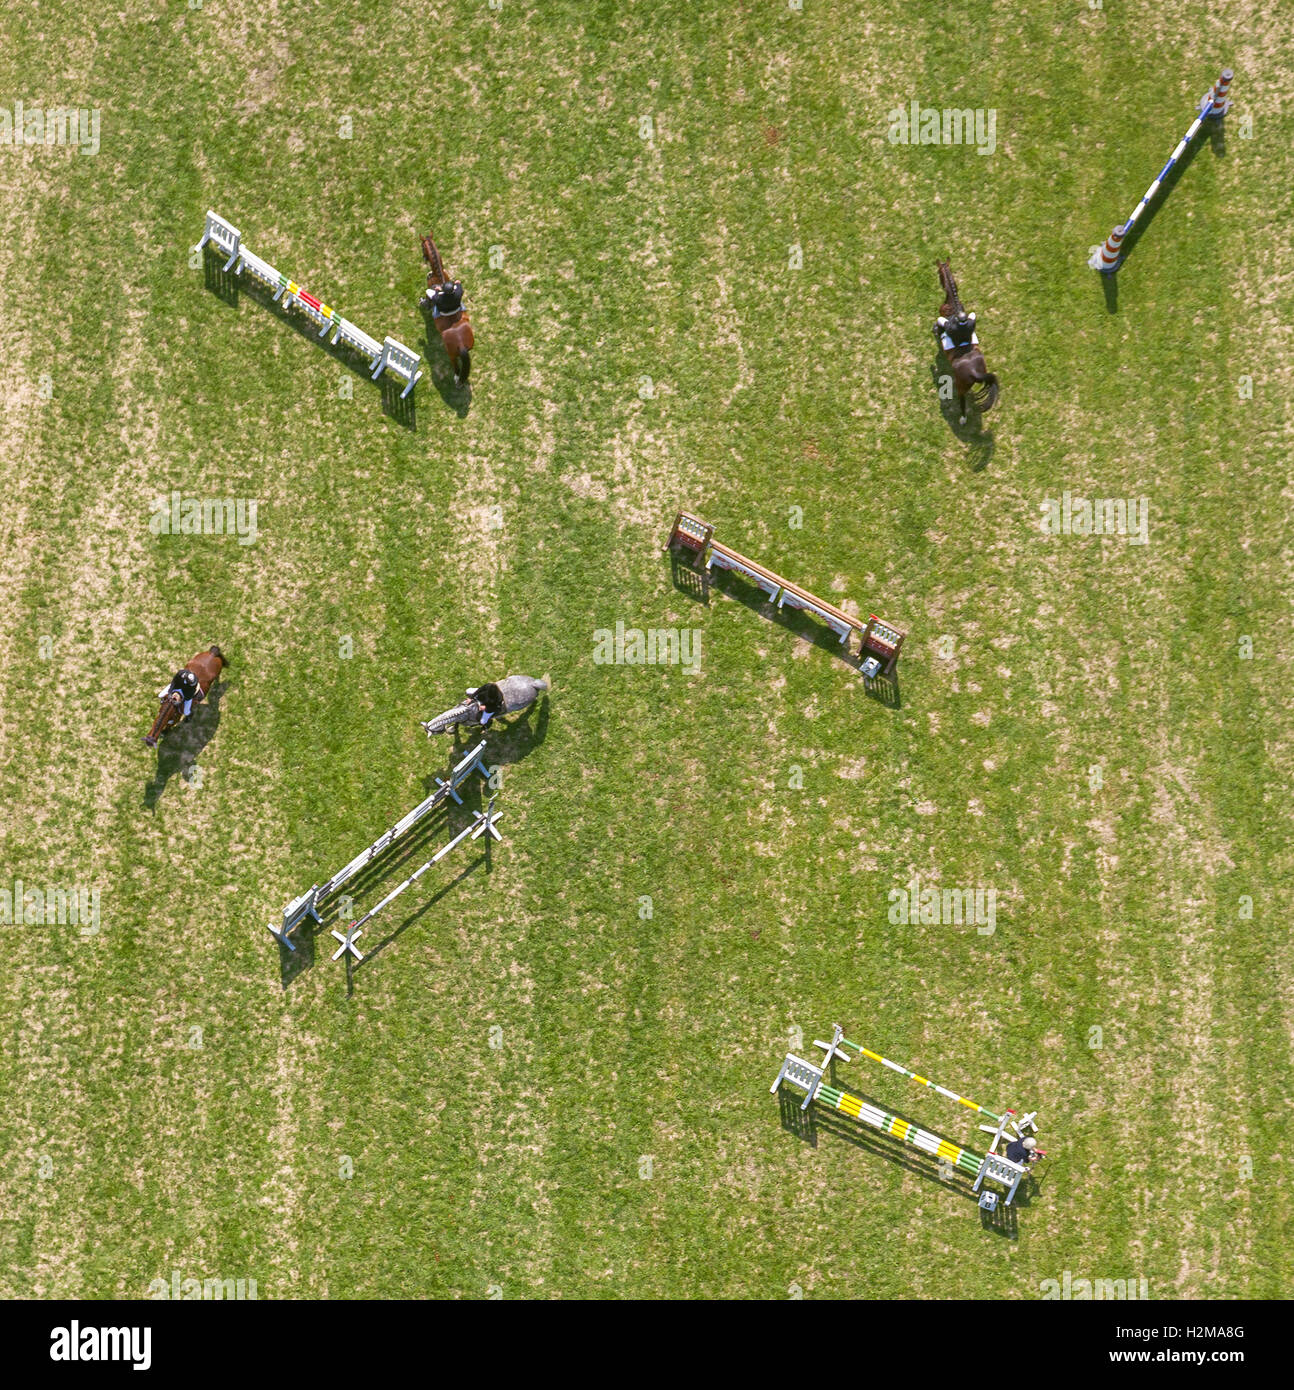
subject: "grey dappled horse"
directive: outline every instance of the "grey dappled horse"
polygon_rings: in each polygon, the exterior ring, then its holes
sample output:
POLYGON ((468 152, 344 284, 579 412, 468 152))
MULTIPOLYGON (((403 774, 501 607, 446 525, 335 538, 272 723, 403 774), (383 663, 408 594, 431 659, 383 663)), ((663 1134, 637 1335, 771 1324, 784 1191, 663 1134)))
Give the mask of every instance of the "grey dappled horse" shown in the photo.
MULTIPOLYGON (((496 683, 503 700, 502 714, 514 714, 527 708, 551 687, 548 679, 516 675, 511 675, 496 683)), ((429 737, 441 733, 448 733, 458 726, 480 726, 483 705, 471 697, 430 721, 422 721, 422 726, 429 737)))

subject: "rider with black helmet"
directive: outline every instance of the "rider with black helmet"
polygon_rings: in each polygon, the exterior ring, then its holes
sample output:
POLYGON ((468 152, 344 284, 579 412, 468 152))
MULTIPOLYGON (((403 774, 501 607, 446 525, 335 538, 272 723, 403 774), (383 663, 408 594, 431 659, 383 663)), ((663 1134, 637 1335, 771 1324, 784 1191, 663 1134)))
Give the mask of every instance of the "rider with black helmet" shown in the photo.
POLYGON ((934 332, 946 352, 962 351, 979 343, 975 331, 976 317, 974 313, 967 313, 963 310, 950 319, 942 315, 935 321, 934 332))
POLYGON ((431 288, 428 293, 433 317, 447 317, 461 311, 463 298, 463 284, 459 281, 455 280, 446 282, 431 288))

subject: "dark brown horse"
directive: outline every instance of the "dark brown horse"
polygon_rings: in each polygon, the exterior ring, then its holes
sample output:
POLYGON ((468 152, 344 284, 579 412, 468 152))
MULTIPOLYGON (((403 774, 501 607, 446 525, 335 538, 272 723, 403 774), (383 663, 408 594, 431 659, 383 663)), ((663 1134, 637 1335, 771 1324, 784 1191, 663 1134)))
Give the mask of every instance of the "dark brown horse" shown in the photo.
MULTIPOLYGON (((218 646, 213 645, 208 651, 199 653, 192 658, 186 667, 197 679, 199 691, 193 702, 194 706, 203 699, 227 662, 218 646)), ((148 734, 144 736, 144 743, 151 748, 156 747, 161 737, 167 730, 181 722, 184 701, 179 691, 171 690, 163 697, 160 710, 148 734)))
MULTIPOLYGON (((954 350, 951 354, 940 345, 950 368, 961 408, 960 424, 966 424, 968 397, 981 412, 988 412, 998 400, 999 391, 997 375, 987 372, 983 353, 977 345, 954 350)), ((937 261, 940 283, 945 296, 940 312, 944 318, 963 312, 957 286, 947 261, 937 261)))
MULTIPOLYGON (((467 311, 461 308, 453 313, 433 316, 433 320, 446 350, 454 376, 455 385, 467 384, 471 367, 470 351, 474 344, 474 334, 467 311)), ((429 268, 426 280, 428 290, 451 281, 444 268, 438 251, 430 235, 421 238, 422 255, 429 268)), ((420 301, 420 307, 427 309, 431 307, 430 296, 424 296, 420 301)))

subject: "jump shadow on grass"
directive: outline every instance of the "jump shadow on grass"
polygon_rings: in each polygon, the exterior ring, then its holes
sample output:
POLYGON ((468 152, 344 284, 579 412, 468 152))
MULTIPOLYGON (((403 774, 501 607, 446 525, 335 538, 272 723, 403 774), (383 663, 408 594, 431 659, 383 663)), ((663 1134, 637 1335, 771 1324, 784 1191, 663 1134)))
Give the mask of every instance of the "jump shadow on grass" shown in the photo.
MULTIPOLYGON (((853 654, 846 654, 837 634, 801 610, 774 606, 764 590, 727 571, 722 571, 717 575, 711 575, 709 583, 751 610, 829 654, 857 674, 861 661, 853 654)), ((896 670, 893 675, 863 681, 867 697, 894 709, 902 707, 896 670)))
POLYGON ((221 254, 213 254, 210 244, 204 250, 204 286, 219 299, 233 308, 238 308, 240 296, 244 295, 269 312, 353 375, 379 388, 383 414, 411 432, 416 432, 416 390, 401 400, 401 394, 406 383, 398 382, 385 372, 377 383, 372 380, 368 359, 343 343, 330 343, 331 328, 321 337, 317 325, 304 315, 284 306, 282 299, 275 299, 274 292, 249 274, 240 275, 224 271, 221 254))
POLYGON ((295 951, 279 943, 281 984, 284 989, 315 965, 317 956, 328 957, 339 943, 331 935, 333 928, 344 932, 351 921, 363 915, 362 901, 372 905, 428 858, 440 844, 450 838, 445 832, 448 823, 444 807, 437 807, 386 851, 377 855, 319 906, 320 922, 308 917, 290 934, 295 951))
MULTIPOLYGON (((1120 251, 1119 268, 1112 272, 1100 274, 1101 286, 1107 312, 1113 314, 1118 312, 1118 276, 1124 265, 1170 196, 1184 172, 1193 162, 1204 141, 1197 137, 1166 177, 1155 197, 1123 242, 1120 251)), ((1208 141, 1215 158, 1226 158, 1227 152, 1224 120, 1210 120, 1206 128, 1208 141)))
MULTIPOLYGON (((806 1111, 801 1111, 802 1097, 792 1092, 779 1090, 780 1117, 783 1128, 816 1149, 820 1132, 843 1141, 871 1156, 885 1160, 923 1182, 946 1191, 956 1198, 978 1205, 979 1195, 972 1190, 972 1179, 958 1171, 952 1179, 945 1179, 937 1160, 880 1131, 870 1129, 837 1112, 824 1110, 815 1103, 806 1111)), ((1025 1182, 1023 1182, 1011 1207, 1006 1207, 1000 1199, 995 1213, 980 1212, 985 1229, 1014 1240, 1018 1235, 1015 1210, 1024 1197, 1025 1182)), ((895 1111, 888 1111, 901 1119, 908 1118, 895 1111)))
POLYGON ((429 364, 430 379, 446 405, 453 409, 460 419, 466 418, 471 408, 472 394, 470 380, 461 386, 455 384, 452 367, 440 335, 434 328, 430 312, 423 310, 423 339, 419 346, 423 356, 429 364))
POLYGON ((992 459, 995 448, 995 435, 984 427, 984 415, 968 400, 966 426, 960 423, 960 404, 954 391, 952 399, 944 399, 939 393, 940 378, 951 374, 941 354, 937 354, 930 365, 931 378, 945 423, 960 443, 966 446, 972 471, 980 472, 987 468, 992 459))
POLYGON ((865 696, 891 709, 899 710, 902 706, 897 667, 891 675, 880 675, 872 679, 863 678, 865 696))
POLYGON ((365 959, 357 962, 351 953, 345 953, 348 998, 353 995, 355 979, 360 970, 367 968, 411 927, 417 923, 449 893, 479 868, 484 866, 487 874, 491 871, 493 837, 486 833, 483 837, 484 848, 477 858, 469 863, 452 879, 419 906, 385 937, 370 947, 365 947, 361 939, 357 943, 365 959))
POLYGON ((194 705, 190 720, 166 731, 156 749, 157 761, 154 776, 143 787, 143 804, 147 810, 154 811, 171 778, 178 772, 188 781, 198 758, 216 734, 220 720, 220 704, 230 683, 219 681, 212 686, 204 700, 194 705))
POLYGON ((684 558, 677 550, 670 550, 670 557, 672 582, 677 590, 704 606, 710 606, 711 573, 708 569, 695 567, 691 560, 684 558))
MULTIPOLYGON (((456 831, 470 822, 474 812, 484 812, 483 781, 478 774, 467 776, 457 787, 458 802, 447 798, 388 848, 376 856, 319 906, 320 922, 308 917, 291 933, 295 951, 279 943, 281 983, 284 989, 316 963, 317 956, 330 956, 339 943, 331 934, 334 929, 345 933, 346 928, 453 837, 456 831)), ((515 763, 546 737, 548 717, 546 696, 498 731, 508 736, 487 746, 485 756, 495 765, 515 763), (532 728, 529 719, 538 706, 539 716, 532 728)), ((424 796, 437 790, 437 774, 428 774, 423 780, 424 796)), ((456 763, 467 748, 455 746, 450 762, 456 763)), ((449 771, 446 766, 440 781, 448 781, 449 771)), ((472 730, 474 747, 480 730, 472 730)), ((496 720, 485 733, 494 732, 496 720)), ((354 962, 348 952, 345 959, 354 962)))

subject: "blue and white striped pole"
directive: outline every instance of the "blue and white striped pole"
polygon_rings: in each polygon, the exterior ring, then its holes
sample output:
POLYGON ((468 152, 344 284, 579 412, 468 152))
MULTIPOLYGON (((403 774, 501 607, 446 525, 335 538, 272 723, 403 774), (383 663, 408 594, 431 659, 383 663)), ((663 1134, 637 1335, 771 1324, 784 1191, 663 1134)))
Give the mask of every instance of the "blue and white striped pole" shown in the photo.
POLYGON ((1122 260, 1121 245, 1151 201, 1155 197, 1169 173, 1181 158, 1207 120, 1224 116, 1230 106, 1228 92, 1233 76, 1232 69, 1226 69, 1207 94, 1202 98, 1198 115, 1130 216, 1124 223, 1114 228, 1103 245, 1094 251, 1088 262, 1089 267, 1108 275, 1118 269, 1122 260))

